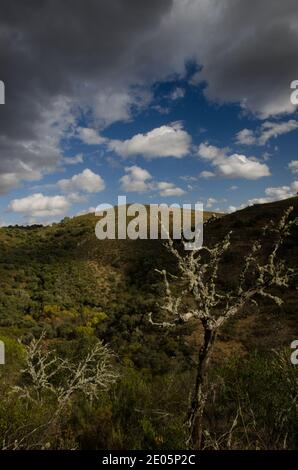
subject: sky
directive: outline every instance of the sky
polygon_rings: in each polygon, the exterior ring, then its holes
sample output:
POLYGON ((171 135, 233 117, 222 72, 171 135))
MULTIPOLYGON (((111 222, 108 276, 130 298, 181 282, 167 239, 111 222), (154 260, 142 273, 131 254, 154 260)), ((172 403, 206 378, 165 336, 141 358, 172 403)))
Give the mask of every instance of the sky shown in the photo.
POLYGON ((298 109, 292 97, 291 83, 298 78, 298 12, 296 0, 222 0, 83 0, 2 0, 0 20, 0 79, 5 85, 5 104, 0 104, 0 225, 41 223, 46 224, 93 210, 100 203, 117 204, 118 195, 127 195, 127 202, 180 204, 202 202, 206 210, 231 212, 251 204, 269 202, 290 197, 298 192, 298 109))

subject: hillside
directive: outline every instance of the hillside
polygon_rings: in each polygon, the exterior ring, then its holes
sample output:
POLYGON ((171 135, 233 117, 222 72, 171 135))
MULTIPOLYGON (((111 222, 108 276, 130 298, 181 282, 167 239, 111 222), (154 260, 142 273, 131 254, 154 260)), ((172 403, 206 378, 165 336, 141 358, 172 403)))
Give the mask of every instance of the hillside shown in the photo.
MULTIPOLYGON (((7 346, 7 363, 0 371, 3 375, 2 394, 8 390, 6 384, 14 385, 20 382, 19 372, 22 367, 22 350, 17 340, 28 342, 31 336, 39 337, 44 330, 46 337, 46 347, 55 349, 65 357, 79 358, 90 342, 97 337, 109 345, 116 354, 115 362, 121 371, 121 380, 110 395, 100 399, 95 409, 75 400, 71 413, 51 438, 51 448, 71 447, 70 438, 81 448, 182 448, 184 440, 182 423, 193 378, 194 365, 202 333, 195 325, 185 324, 171 330, 161 330, 148 322, 148 312, 158 315, 164 290, 156 268, 177 272, 177 266, 160 240, 97 240, 94 229, 97 218, 90 214, 61 221, 53 226, 9 227, 0 229, 0 338, 7 346)), ((298 338, 297 306, 298 293, 294 278, 290 287, 276 292, 285 302, 279 307, 267 299, 258 299, 258 307, 254 305, 243 312, 239 318, 229 321, 220 332, 213 359, 213 397, 208 405, 208 429, 216 436, 221 435, 228 421, 235 419, 238 404, 242 403, 246 413, 232 448, 281 448, 285 438, 278 423, 283 398, 294 393, 272 351, 286 350, 289 356, 291 341, 298 338), (252 428, 250 408, 262 431, 252 428), (251 442, 246 439, 247 427, 251 433, 251 442)), ((271 220, 278 221, 287 207, 294 206, 293 217, 298 217, 298 197, 279 202, 253 206, 231 214, 208 220, 211 214, 207 215, 204 230, 204 243, 211 246, 231 231, 231 248, 225 255, 219 273, 219 280, 222 289, 229 290, 237 283, 243 259, 252 243, 261 236, 262 228, 271 220)), ((29 408, 24 411, 21 402, 16 406, 7 394, 8 405, 0 407, 0 433, 6 433, 6 426, 13 420, 17 433, 23 417, 35 426, 51 408, 50 402, 44 412, 29 408)), ((297 272, 298 250, 298 229, 296 225, 280 253, 290 267, 297 272)), ((282 426, 293 429, 287 445, 293 447, 298 431, 295 410, 288 408, 282 426)), ((226 441, 216 445, 210 441, 206 448, 226 448, 226 441)), ((265 257, 269 240, 264 239, 262 253, 265 257)), ((177 241, 175 246, 182 250, 181 243, 177 241)), ((284 366, 289 367, 288 355, 284 366)))
MULTIPOLYGON (((50 226, 9 227, 0 229, 1 296, 0 315, 2 326, 18 323, 40 315, 44 306, 50 304, 65 308, 76 308, 82 305, 97 308, 107 309, 120 300, 119 295, 127 295, 140 287, 140 292, 147 292, 150 281, 146 276, 154 276, 153 270, 155 263, 160 267, 171 262, 162 242, 158 240, 97 240, 94 230, 99 219, 92 214, 71 218, 67 218, 58 224, 50 226)), ((204 213, 205 220, 212 216, 212 213, 204 213)))
MULTIPOLYGON (((47 326, 57 329, 59 335, 67 333, 75 322, 72 315, 82 316, 84 311, 104 312, 109 317, 115 313, 120 314, 122 308, 123 314, 132 309, 144 311, 155 303, 156 288, 160 286, 160 278, 153 268, 163 268, 176 269, 161 240, 99 240, 95 237, 94 228, 98 218, 91 214, 64 220, 52 226, 10 227, 0 229, 0 283, 1 288, 0 311, 0 327, 13 327, 22 330, 47 326)), ((222 239, 227 232, 232 231, 232 250, 225 261, 227 273, 222 273, 223 282, 232 282, 237 275, 238 262, 247 251, 252 242, 260 235, 261 229, 272 219, 277 221, 285 207, 293 205, 297 216, 298 210, 298 198, 262 205, 256 205, 214 220, 204 226, 204 244, 213 244, 222 239)), ((279 342, 284 331, 286 342, 293 334, 292 327, 297 328, 294 315, 296 296, 295 289, 290 295, 287 291, 285 303, 271 324, 271 328, 281 328, 279 342)), ((298 251, 296 240, 291 238, 287 241, 284 255, 290 264, 297 267, 298 251)), ((272 333, 272 342, 275 337, 268 327, 264 333, 266 337, 272 333)), ((207 213, 203 216, 206 221, 211 217, 212 213, 207 213)), ((84 324, 84 319, 80 318, 77 324, 84 324)))

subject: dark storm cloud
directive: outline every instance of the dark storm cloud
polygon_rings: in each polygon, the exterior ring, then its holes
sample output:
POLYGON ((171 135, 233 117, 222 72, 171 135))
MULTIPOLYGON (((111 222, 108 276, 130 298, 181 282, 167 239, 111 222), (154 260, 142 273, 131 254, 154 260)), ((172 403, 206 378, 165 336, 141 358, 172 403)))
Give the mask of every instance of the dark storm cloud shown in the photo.
POLYGON ((160 0, 2 0, 0 7, 0 78, 6 84, 6 104, 0 107, 0 186, 3 192, 16 185, 21 179, 37 179, 43 172, 53 170, 60 158, 59 142, 66 128, 73 125, 78 108, 91 111, 96 126, 103 126, 115 121, 129 118, 132 105, 143 106, 150 100, 149 85, 155 80, 161 80, 173 73, 183 73, 186 60, 193 59, 203 66, 202 71, 192 79, 194 83, 205 79, 207 83, 206 96, 218 102, 239 102, 246 109, 263 117, 293 110, 289 97, 289 82, 298 78, 298 12, 296 0, 160 0))
POLYGON ((253 0, 247 1, 231 0, 226 2, 220 2, 219 17, 215 17, 210 20, 210 30, 215 32, 210 41, 202 51, 202 61, 204 66, 202 75, 208 82, 207 96, 215 100, 229 102, 233 101, 242 103, 243 107, 264 117, 284 112, 290 112, 294 109, 290 102, 290 82, 298 76, 298 14, 297 1, 293 0, 280 1, 276 0, 253 0))
POLYGON ((139 99, 137 95, 130 96, 127 89, 132 83, 134 78, 134 50, 144 39, 147 33, 157 27, 162 17, 171 6, 171 0, 152 0, 148 2, 136 0, 32 0, 5 0, 1 2, 0 23, 0 77, 6 85, 6 105, 0 109, 0 173, 6 177, 0 181, 4 190, 19 177, 31 178, 39 175, 33 172, 50 168, 59 160, 59 139, 66 124, 72 122, 71 106, 94 103, 98 117, 107 122, 126 117, 131 101, 139 99), (109 111, 105 120, 105 106, 109 111))

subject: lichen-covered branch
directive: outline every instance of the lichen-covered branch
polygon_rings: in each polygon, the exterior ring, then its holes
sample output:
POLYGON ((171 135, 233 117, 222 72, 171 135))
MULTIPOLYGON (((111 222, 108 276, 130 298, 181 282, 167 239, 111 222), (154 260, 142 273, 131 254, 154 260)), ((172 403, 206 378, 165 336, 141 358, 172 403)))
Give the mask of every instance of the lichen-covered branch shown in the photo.
POLYGON ((290 218, 293 208, 289 207, 284 213, 276 225, 272 222, 263 229, 263 237, 272 244, 266 258, 261 252, 264 245, 262 238, 254 242, 249 253, 243 258, 243 267, 239 276, 239 283, 236 289, 225 291, 221 288, 218 276, 224 254, 231 249, 231 232, 219 243, 212 247, 204 246, 183 256, 174 245, 174 241, 170 238, 167 245, 169 252, 176 258, 180 277, 174 279, 175 289, 179 294, 174 295, 169 280, 170 275, 164 270, 160 271, 164 281, 165 289, 165 299, 161 309, 164 315, 163 321, 159 322, 153 321, 151 313, 149 319, 152 324, 162 327, 172 327, 179 323, 197 320, 202 325, 204 332, 204 341, 199 353, 196 380, 192 399, 186 422, 188 429, 187 445, 201 448, 202 430, 202 421, 206 396, 207 371, 210 358, 218 329, 228 320, 236 316, 251 302, 255 303, 258 296, 266 297, 278 304, 282 303, 281 298, 271 292, 272 287, 287 287, 293 272, 279 257, 280 250, 293 225, 297 224, 297 219, 290 218))
POLYGON ((47 349, 45 343, 45 334, 43 333, 39 339, 34 339, 25 347, 26 355, 26 362, 25 367, 22 371, 23 376, 23 380, 20 385, 13 387, 12 392, 17 395, 20 399, 24 399, 30 402, 42 403, 47 400, 54 399, 56 403, 56 408, 50 419, 46 423, 31 431, 26 433, 20 438, 14 441, 13 448, 18 449, 23 448, 24 442, 36 432, 42 428, 46 431, 60 418, 64 410, 76 394, 82 394, 91 402, 96 399, 100 392, 108 389, 118 379, 119 374, 113 363, 113 354, 108 347, 97 340, 87 353, 79 363, 73 363, 58 356, 55 351, 47 349))

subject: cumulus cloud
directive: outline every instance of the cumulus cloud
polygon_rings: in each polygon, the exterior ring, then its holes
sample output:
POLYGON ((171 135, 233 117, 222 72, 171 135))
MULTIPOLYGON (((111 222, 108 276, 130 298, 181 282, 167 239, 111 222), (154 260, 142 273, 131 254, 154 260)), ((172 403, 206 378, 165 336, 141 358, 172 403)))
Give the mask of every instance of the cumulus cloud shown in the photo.
POLYGON ((148 159, 156 158, 169 157, 181 158, 185 156, 189 153, 191 144, 191 136, 184 130, 181 122, 174 122, 151 130, 145 134, 139 133, 128 139, 124 140, 109 139, 100 136, 96 130, 92 128, 79 128, 77 134, 80 139, 85 143, 89 145, 97 145, 104 144, 110 150, 125 158, 140 155, 148 159))
POLYGON ((71 203, 82 203, 87 201, 88 200, 86 195, 78 193, 79 192, 72 192, 67 194, 67 200, 71 203))
POLYGON ((176 196, 180 196, 186 193, 185 192, 182 188, 176 186, 172 183, 164 182, 160 182, 156 184, 156 187, 159 191, 160 196, 165 197, 176 196))
POLYGON ((249 129, 244 129, 240 131, 236 134, 236 142, 243 145, 252 145, 254 144, 262 146, 267 144, 270 139, 275 138, 281 135, 286 134, 297 129, 298 129, 298 121, 291 119, 291 120, 280 122, 265 121, 261 126, 262 127, 255 132, 249 129))
POLYGON ((139 109, 143 109, 148 105, 152 98, 151 92, 143 86, 130 88, 132 87, 126 87, 121 86, 116 89, 110 86, 105 88, 103 92, 97 92, 92 103, 92 109, 97 122, 102 126, 107 126, 118 121, 126 121, 131 119, 133 112, 139 109))
POLYGON ((69 179, 63 179, 59 180, 57 184, 60 189, 66 192, 71 192, 80 191, 88 193, 96 193, 105 190, 105 183, 103 179, 100 175, 96 174, 91 170, 87 168, 82 172, 73 176, 69 179))
POLYGON ((198 155, 204 159, 211 162, 215 162, 226 159, 226 155, 227 149, 222 149, 218 147, 211 145, 207 142, 203 143, 201 143, 198 150, 198 155))
POLYGON ((243 145, 252 145, 256 143, 256 138, 254 134, 253 130, 245 128, 244 128, 236 134, 236 143, 243 145))
POLYGON ((215 203, 220 202, 216 199, 211 197, 209 199, 208 197, 206 204, 206 208, 212 208, 215 203))
POLYGON ((260 145, 265 145, 268 141, 268 140, 272 138, 276 138, 280 135, 288 133, 294 130, 298 129, 298 121, 292 119, 288 121, 284 122, 271 122, 267 121, 262 124, 261 133, 259 140, 260 145))
POLYGON ((269 187, 265 189, 265 197, 251 199, 248 201, 248 205, 265 203, 272 202, 285 199, 292 197, 296 195, 298 190, 298 181, 294 181, 290 186, 284 185, 286 186, 274 187, 269 187))
POLYGON ((254 160, 245 156, 246 155, 233 154, 233 155, 226 157, 226 159, 218 163, 214 163, 217 165, 220 172, 223 176, 231 178, 242 178, 254 180, 258 179, 262 177, 271 175, 269 169, 267 165, 254 160))
POLYGON ((121 185, 121 189, 128 192, 145 192, 151 189, 151 185, 150 182, 152 178, 151 174, 146 170, 136 165, 129 167, 125 167, 126 174, 121 177, 120 180, 121 185))
POLYGON ((105 142, 105 138, 101 137, 96 131, 95 129, 89 128, 84 128, 80 127, 77 131, 78 135, 79 138, 85 143, 89 145, 99 145, 104 143, 105 142))
POLYGON ((200 171, 199 177, 202 178, 206 179, 211 178, 216 176, 214 172, 208 171, 202 171, 201 173, 200 171))
POLYGON ((34 218, 59 216, 64 215, 68 210, 70 206, 68 199, 64 196, 59 195, 53 196, 46 196, 41 193, 35 193, 35 194, 22 198, 12 200, 9 205, 8 210, 17 213, 24 215, 26 217, 32 217, 34 218))
POLYGON ((158 191, 160 196, 164 197, 177 196, 182 196, 185 192, 183 189, 177 186, 170 182, 166 182, 162 181, 158 182, 154 181, 151 174, 147 170, 140 167, 136 165, 132 165, 134 166, 124 168, 126 173, 120 179, 121 189, 128 192, 138 192, 140 193, 150 191, 158 191))
POLYGON ((184 130, 181 123, 173 123, 171 124, 162 126, 154 129, 145 134, 136 134, 131 138, 123 141, 117 140, 110 140, 108 145, 110 149, 114 151, 123 157, 129 157, 139 155, 141 155, 148 159, 166 157, 182 158, 188 154, 190 150, 191 138, 189 134, 184 130))
POLYGON ((79 163, 83 163, 83 154, 79 153, 81 154, 78 154, 73 157, 64 157, 63 159, 63 163, 66 165, 75 165, 79 163))
POLYGON ((5 172, 2 174, 0 174, 0 194, 4 194, 12 188, 18 186, 19 182, 21 179, 29 181, 39 180, 41 177, 40 171, 32 171, 27 167, 20 165, 20 169, 16 171, 12 172, 5 172))
POLYGON ((210 162, 210 164, 214 166, 220 176, 231 178, 243 178, 253 180, 259 179, 259 178, 271 175, 267 165, 256 160, 256 159, 235 153, 230 155, 227 154, 227 149, 222 149, 207 143, 201 143, 198 150, 198 155, 203 159, 210 162))
POLYGON ((295 174, 298 173, 298 160, 293 160, 288 164, 288 168, 292 171, 291 172, 295 174))

